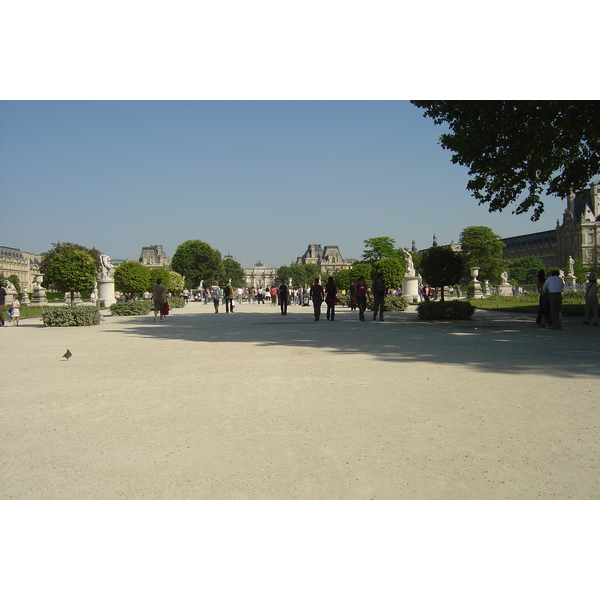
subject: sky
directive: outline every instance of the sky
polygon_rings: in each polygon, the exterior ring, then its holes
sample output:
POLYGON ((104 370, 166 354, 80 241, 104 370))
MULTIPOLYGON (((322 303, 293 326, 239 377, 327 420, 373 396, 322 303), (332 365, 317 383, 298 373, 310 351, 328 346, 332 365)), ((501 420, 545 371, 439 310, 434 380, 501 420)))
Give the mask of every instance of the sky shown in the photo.
POLYGON ((338 245, 344 258, 360 258, 368 238, 388 235, 401 247, 429 248, 436 233, 439 244, 457 241, 464 227, 484 224, 503 238, 553 228, 564 208, 564 201, 549 196, 543 218, 534 224, 526 214, 490 213, 467 192, 468 169, 451 163, 451 153, 439 146, 439 137, 444 130, 408 101, 6 101, 0 102, 0 200, 11 216, 0 224, 0 244, 35 253, 47 252, 58 240, 96 248, 116 259, 138 260, 142 246, 161 244, 169 258, 185 240, 201 239, 247 268, 259 260, 272 268, 291 263, 304 253, 309 244, 338 245))

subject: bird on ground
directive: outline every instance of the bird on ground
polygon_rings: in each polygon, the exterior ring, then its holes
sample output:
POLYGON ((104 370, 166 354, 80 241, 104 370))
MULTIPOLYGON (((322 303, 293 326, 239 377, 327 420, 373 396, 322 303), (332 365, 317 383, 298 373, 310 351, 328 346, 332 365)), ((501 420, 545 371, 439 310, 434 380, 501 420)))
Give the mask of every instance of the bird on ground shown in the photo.
POLYGON ((69 360, 72 355, 71 351, 68 348, 66 352, 63 356, 63 357, 67 359, 67 361, 69 360))

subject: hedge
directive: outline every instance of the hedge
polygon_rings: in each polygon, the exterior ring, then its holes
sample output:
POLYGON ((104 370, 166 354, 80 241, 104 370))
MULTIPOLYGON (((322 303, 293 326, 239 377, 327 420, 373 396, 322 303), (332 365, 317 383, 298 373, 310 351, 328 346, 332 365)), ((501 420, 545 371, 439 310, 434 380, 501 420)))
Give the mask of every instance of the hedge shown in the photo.
POLYGON ((63 307, 45 307, 42 314, 42 323, 47 327, 93 326, 99 324, 101 319, 99 309, 94 306, 67 306, 63 307))
POLYGON ((467 301, 454 300, 452 301, 433 301, 421 303, 417 309, 419 318, 423 320, 465 320, 470 319, 475 311, 475 307, 467 301))
POLYGON ((146 315, 153 309, 153 302, 150 300, 141 300, 135 301, 124 301, 115 303, 109 306, 109 310, 113 316, 123 316, 146 315))

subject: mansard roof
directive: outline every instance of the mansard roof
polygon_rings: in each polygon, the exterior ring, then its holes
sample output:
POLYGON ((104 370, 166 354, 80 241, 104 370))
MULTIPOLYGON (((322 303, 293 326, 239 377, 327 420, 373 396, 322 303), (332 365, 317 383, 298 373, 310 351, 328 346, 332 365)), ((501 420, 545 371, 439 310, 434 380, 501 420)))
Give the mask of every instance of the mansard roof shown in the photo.
POLYGON ((534 247, 552 246, 556 246, 557 242, 556 230, 549 230, 536 233, 510 237, 501 239, 501 240, 506 246, 505 250, 516 250, 534 247))

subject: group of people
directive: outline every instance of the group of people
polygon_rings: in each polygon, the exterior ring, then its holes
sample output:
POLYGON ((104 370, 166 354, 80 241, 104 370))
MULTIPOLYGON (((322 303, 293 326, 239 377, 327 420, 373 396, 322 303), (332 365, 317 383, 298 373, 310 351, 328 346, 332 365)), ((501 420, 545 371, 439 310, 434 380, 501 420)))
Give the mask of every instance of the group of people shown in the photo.
MULTIPOLYGON (((537 276, 536 288, 539 294, 539 302, 536 320, 537 325, 543 328, 549 327, 554 330, 562 330, 562 295, 565 285, 559 270, 553 270, 550 276, 546 277, 544 270, 539 270, 537 276)), ((593 271, 587 275, 587 281, 585 287, 585 314, 583 323, 588 326, 592 317, 594 326, 598 326, 598 291, 597 276, 593 271)))

